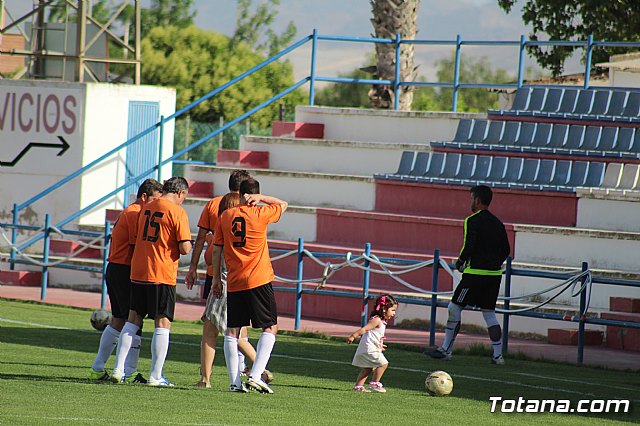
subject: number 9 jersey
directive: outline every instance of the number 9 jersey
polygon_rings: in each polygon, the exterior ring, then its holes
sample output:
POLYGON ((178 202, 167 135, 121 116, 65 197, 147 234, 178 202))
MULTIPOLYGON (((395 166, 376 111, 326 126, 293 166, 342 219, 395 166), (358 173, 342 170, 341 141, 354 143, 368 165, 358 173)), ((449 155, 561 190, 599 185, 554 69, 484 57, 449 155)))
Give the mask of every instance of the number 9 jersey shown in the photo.
POLYGON ((282 213, 281 205, 257 206, 242 205, 225 211, 217 222, 214 234, 214 245, 223 246, 224 256, 228 271, 227 280, 227 292, 234 292, 252 289, 273 282, 274 274, 270 259, 267 241, 267 225, 278 221, 282 213))
POLYGON ((159 198, 143 207, 139 214, 136 241, 131 264, 131 280, 137 282, 176 285, 178 263, 180 258, 179 243, 192 240, 187 213, 181 206, 165 198, 159 198))

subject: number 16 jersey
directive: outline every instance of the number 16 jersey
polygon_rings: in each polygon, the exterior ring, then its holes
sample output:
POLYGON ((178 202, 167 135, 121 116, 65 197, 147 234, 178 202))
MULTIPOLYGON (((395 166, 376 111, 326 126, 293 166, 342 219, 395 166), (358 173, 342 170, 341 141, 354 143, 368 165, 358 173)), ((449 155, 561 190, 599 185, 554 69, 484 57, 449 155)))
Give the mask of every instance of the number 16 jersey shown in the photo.
POLYGON ((278 221, 282 212, 281 205, 259 206, 242 205, 225 211, 217 222, 214 234, 214 245, 223 246, 225 260, 228 270, 227 280, 228 286, 227 292, 234 292, 252 289, 273 282, 274 274, 270 259, 267 241, 267 225, 278 221))
POLYGON ((145 205, 139 213, 136 242, 131 264, 131 280, 137 282, 176 285, 178 263, 180 256, 179 243, 192 240, 186 211, 180 206, 171 201, 164 198, 160 198, 145 205))

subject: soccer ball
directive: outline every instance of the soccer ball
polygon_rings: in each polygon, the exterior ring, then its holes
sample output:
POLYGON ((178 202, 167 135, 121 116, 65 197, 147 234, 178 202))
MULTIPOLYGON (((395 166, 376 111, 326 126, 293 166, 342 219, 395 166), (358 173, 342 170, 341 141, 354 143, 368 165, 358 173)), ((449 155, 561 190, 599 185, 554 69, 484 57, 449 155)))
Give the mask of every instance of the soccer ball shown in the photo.
POLYGON ((261 376, 261 379, 267 384, 273 381, 274 377, 272 373, 268 370, 265 369, 261 376))
POLYGON ((435 371, 428 376, 425 381, 425 387, 428 393, 433 396, 445 396, 449 395, 452 391, 453 387, 453 381, 450 375, 443 371, 435 371))
POLYGON ((103 331, 110 322, 112 318, 112 316, 110 312, 104 309, 98 309, 93 311, 90 318, 91 325, 98 331, 103 331))

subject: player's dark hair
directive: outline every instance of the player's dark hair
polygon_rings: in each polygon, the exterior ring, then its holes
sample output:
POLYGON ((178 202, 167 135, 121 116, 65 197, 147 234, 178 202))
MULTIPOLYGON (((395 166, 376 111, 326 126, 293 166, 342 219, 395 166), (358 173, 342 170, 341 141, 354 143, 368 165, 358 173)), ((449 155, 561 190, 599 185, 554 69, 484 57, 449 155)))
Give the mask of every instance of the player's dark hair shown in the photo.
POLYGON ((471 187, 470 191, 474 198, 478 198, 483 205, 489 206, 492 200, 492 191, 490 187, 485 185, 479 185, 471 187))
POLYGON ((378 316, 383 319, 385 314, 388 309, 398 304, 395 298, 389 294, 384 294, 386 295, 379 296, 375 301, 374 307, 371 313, 370 317, 378 316))
POLYGON ((146 179, 140 186, 137 193, 137 198, 141 198, 143 194, 147 194, 148 197, 153 195, 153 193, 158 192, 163 192, 163 186, 157 180, 153 179, 146 179))
POLYGON ((232 192, 225 195, 221 200, 218 209, 218 216, 221 216, 223 212, 228 209, 236 207, 240 204, 240 195, 236 192, 232 192))
POLYGON ((260 189, 259 182, 253 178, 249 178, 241 183, 240 186, 239 191, 241 196, 245 195, 246 194, 260 194, 260 189))
POLYGON ((182 191, 188 191, 188 183, 185 178, 180 176, 175 176, 177 177, 172 177, 164 182, 162 190, 163 194, 173 193, 178 194, 182 191))
POLYGON ((228 183, 229 190, 232 192, 238 192, 241 184, 244 181, 251 178, 251 177, 248 171, 240 169, 231 172, 228 183))

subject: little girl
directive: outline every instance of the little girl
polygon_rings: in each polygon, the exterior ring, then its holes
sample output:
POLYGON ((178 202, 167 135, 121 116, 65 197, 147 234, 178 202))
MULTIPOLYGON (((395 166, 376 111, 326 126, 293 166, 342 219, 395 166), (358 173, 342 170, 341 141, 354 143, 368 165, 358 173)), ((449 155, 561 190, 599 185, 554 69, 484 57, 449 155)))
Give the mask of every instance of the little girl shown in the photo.
POLYGON ((395 317, 398 304, 396 300, 390 295, 384 295, 377 298, 375 302, 375 307, 371 313, 369 322, 362 328, 358 330, 347 338, 347 343, 351 343, 358 337, 362 335, 351 365, 362 368, 360 372, 353 390, 361 392, 386 392, 386 390, 380 381, 382 376, 387 368, 388 362, 383 353, 386 347, 383 343, 386 326, 388 320, 395 317), (373 370, 372 380, 369 383, 369 389, 364 387, 367 378, 373 370))

